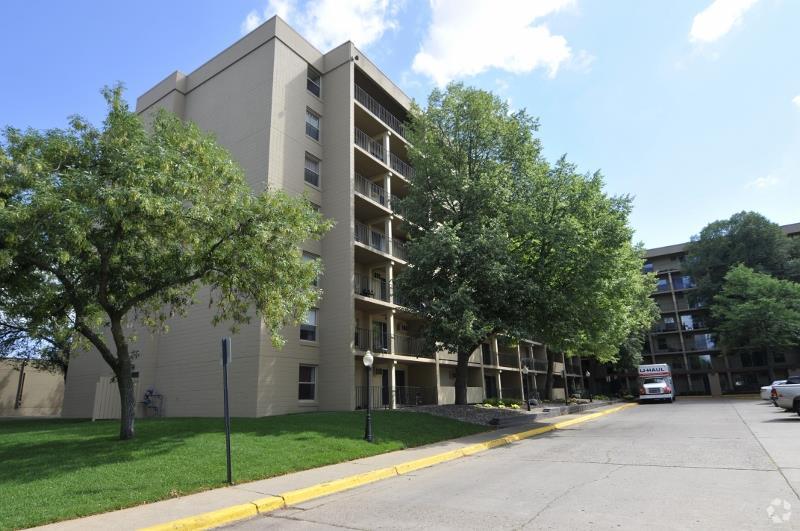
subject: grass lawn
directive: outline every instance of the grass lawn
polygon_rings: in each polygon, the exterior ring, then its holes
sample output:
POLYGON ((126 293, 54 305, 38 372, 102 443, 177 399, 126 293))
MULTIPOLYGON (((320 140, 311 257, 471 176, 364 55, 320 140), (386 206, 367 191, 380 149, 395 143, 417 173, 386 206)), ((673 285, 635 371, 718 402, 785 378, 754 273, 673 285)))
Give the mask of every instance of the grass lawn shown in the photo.
MULTIPOLYGON (((118 441, 118 421, 24 420, 0 421, 0 529, 27 527, 131 506, 225 485, 224 425, 221 419, 189 418, 136 420, 137 437, 130 441, 118 441)), ((425 444, 484 431, 483 427, 420 413, 377 411, 374 416, 375 443, 363 442, 364 412, 311 413, 259 418, 232 418, 232 447, 234 480, 239 483, 425 444)))

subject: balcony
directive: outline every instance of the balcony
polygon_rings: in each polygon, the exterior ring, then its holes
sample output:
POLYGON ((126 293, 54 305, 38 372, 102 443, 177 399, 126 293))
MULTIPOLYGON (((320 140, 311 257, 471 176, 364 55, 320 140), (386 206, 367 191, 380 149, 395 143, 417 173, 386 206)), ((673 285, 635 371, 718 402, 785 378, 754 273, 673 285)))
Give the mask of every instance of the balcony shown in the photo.
POLYGON ((355 92, 354 90, 355 99, 379 119, 387 125, 401 137, 405 137, 405 132, 403 122, 389 111, 362 88, 359 85, 355 85, 355 92))
POLYGON ((390 202, 391 209, 394 213, 401 216, 405 218, 406 217, 405 213, 405 209, 403 207, 401 202, 402 202, 401 198, 393 194, 391 196, 391 204, 390 202))
POLYGON ((368 246, 375 250, 385 253, 387 252, 387 248, 386 235, 382 232, 373 229, 365 224, 355 220, 354 227, 354 237, 355 241, 368 246))
POLYGON ((354 128, 354 133, 355 143, 371 155, 386 164, 386 160, 384 152, 384 147, 382 143, 373 139, 366 133, 358 128, 354 128))
POLYGON ((388 335, 371 333, 369 329, 355 327, 354 343, 355 349, 363 351, 370 350, 376 353, 389 353, 389 342, 388 335))
POLYGON ((387 279, 370 277, 370 276, 357 273, 354 273, 354 280, 353 284, 354 290, 354 294, 386 302, 389 302, 389 289, 387 279))
POLYGON ((397 333, 394 337, 394 354, 419 357, 432 357, 431 355, 426 356, 424 353, 424 340, 421 338, 397 333))
POLYGON ((413 179, 414 175, 414 171, 413 167, 392 153, 390 153, 390 167, 396 172, 404 177, 408 179, 413 179))
POLYGON ((397 258, 407 262, 408 260, 408 255, 406 246, 405 242, 396 238, 392 238, 392 255, 397 258))
POLYGON ((383 186, 370 180, 358 173, 355 173, 354 186, 356 192, 383 206, 386 206, 386 193, 383 186))
POLYGON ((515 354, 503 353, 498 354, 499 362, 499 366, 505 367, 518 368, 519 366, 518 356, 515 354))

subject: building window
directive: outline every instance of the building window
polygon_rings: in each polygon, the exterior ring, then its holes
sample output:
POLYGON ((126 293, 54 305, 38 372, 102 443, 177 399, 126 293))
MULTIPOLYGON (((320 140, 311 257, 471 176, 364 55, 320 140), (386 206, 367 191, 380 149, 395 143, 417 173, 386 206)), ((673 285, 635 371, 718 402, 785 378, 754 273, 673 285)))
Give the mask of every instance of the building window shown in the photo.
POLYGON ((312 308, 307 313, 301 325, 300 332, 300 339, 307 341, 317 341, 317 327, 318 309, 312 308))
POLYGON ((307 90, 316 96, 320 98, 321 92, 321 74, 317 70, 310 66, 309 66, 307 70, 307 90))
POLYGON ((306 112, 306 135, 318 141, 319 141, 320 137, 320 118, 317 114, 312 111, 307 109, 306 112))
POLYGON ((307 365, 299 365, 299 375, 298 398, 300 400, 315 400, 316 398, 315 392, 316 372, 316 367, 307 365))
MULTIPOLYGON (((318 255, 304 251, 303 250, 302 257, 303 261, 314 261, 319 259, 320 257, 318 255)), ((313 286, 318 286, 319 278, 315 278, 313 282, 313 286)))
POLYGON ((320 160, 307 153, 305 155, 305 171, 304 178, 306 182, 318 188, 320 184, 320 160))

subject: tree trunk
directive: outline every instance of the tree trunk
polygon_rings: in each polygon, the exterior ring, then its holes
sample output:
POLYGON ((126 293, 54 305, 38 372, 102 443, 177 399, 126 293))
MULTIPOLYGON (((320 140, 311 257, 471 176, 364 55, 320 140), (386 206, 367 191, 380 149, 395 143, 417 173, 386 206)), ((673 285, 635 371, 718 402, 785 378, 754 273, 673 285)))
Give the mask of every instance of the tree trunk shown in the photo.
POLYGON ((116 375, 120 396, 121 413, 120 420, 120 440, 126 440, 133 438, 135 434, 134 428, 135 412, 135 402, 134 385, 132 375, 132 369, 130 360, 124 363, 120 362, 120 369, 116 375))
POLYGON ((548 400, 552 400, 552 394, 553 384, 554 374, 553 376, 554 368, 554 353, 548 348, 546 348, 547 364, 547 370, 546 375, 544 392, 543 396, 548 400))
POLYGON ((135 412, 135 393, 132 372, 132 362, 129 353, 127 341, 125 337, 120 317, 111 319, 111 330, 117 352, 117 364, 115 372, 120 396, 121 413, 120 418, 120 440, 132 439, 135 434, 134 428, 135 412))
POLYGON ((458 352, 458 362, 456 370, 455 391, 455 403, 459 405, 467 405, 468 364, 468 362, 471 352, 458 352))

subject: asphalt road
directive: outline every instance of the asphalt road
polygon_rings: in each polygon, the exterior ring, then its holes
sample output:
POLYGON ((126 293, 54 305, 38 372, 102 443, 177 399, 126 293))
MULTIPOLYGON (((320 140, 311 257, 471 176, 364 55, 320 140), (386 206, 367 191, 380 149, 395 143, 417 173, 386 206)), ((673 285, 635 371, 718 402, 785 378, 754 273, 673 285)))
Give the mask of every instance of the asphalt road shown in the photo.
POLYGON ((800 418, 759 400, 686 398, 671 404, 646 404, 556 432, 310 502, 230 526, 236 529, 485 529, 631 529, 651 531, 665 529, 800 529, 800 418))

